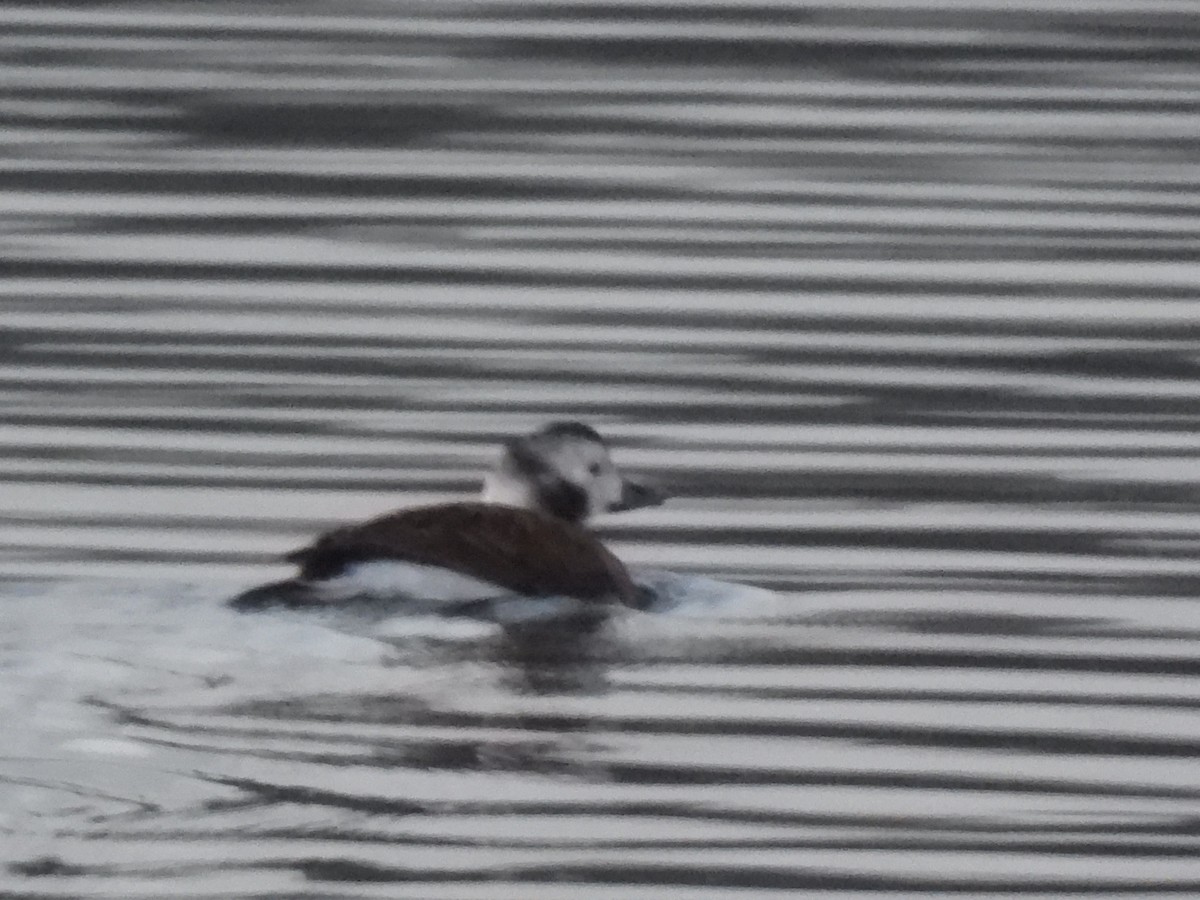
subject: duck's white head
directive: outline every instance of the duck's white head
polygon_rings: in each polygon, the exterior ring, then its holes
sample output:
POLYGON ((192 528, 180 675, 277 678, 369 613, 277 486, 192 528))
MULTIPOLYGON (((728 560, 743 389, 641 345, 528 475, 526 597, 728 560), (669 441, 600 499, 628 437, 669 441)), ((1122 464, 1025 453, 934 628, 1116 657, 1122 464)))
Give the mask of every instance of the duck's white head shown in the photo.
POLYGON ((495 468, 485 476, 483 495, 485 501, 539 510, 571 522, 582 522, 597 514, 662 504, 666 497, 656 488, 623 477, 612 462, 607 445, 594 429, 580 422, 563 421, 549 424, 530 435, 507 442, 495 468))

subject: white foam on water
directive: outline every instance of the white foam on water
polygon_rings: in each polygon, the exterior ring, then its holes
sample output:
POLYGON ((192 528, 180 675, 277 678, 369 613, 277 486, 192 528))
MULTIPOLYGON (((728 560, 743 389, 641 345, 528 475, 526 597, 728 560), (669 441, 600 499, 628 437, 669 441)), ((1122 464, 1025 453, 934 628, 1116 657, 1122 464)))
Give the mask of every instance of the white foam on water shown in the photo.
POLYGON ((646 612, 652 614, 720 619, 763 618, 778 612, 781 596, 773 591, 747 584, 724 581, 698 575, 677 573, 658 568, 637 568, 632 571, 635 582, 655 595, 646 612))

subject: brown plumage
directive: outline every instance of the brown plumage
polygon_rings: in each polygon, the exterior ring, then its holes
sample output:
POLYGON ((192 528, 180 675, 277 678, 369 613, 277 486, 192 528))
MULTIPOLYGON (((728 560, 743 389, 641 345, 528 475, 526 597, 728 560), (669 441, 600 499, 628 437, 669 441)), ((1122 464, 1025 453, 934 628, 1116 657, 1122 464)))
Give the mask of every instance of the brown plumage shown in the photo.
POLYGON ((536 597, 565 597, 599 605, 608 601, 640 606, 640 594, 623 564, 583 527, 593 515, 657 505, 665 500, 660 490, 625 478, 615 467, 604 440, 591 427, 576 421, 558 421, 505 443, 499 458, 486 476, 480 501, 451 503, 401 510, 364 523, 335 529, 287 557, 301 569, 296 577, 252 588, 229 601, 234 609, 326 607, 355 600, 409 601, 416 609, 429 602, 454 615, 499 592, 536 597), (404 564, 448 571, 468 578, 421 581, 428 573, 404 571, 404 564), (487 598, 464 597, 466 606, 445 595, 479 590, 489 594, 487 598), (368 566, 385 562, 401 564, 395 568, 368 566), (353 571, 359 563, 367 571, 353 571))
POLYGON ((457 502, 405 509, 359 524, 336 529, 286 557, 300 566, 300 579, 313 582, 337 576, 352 563, 385 559, 445 568, 492 583, 512 592, 532 596, 565 596, 588 600, 613 600, 631 605, 636 599, 636 590, 624 565, 583 527, 534 510, 483 502, 457 502))

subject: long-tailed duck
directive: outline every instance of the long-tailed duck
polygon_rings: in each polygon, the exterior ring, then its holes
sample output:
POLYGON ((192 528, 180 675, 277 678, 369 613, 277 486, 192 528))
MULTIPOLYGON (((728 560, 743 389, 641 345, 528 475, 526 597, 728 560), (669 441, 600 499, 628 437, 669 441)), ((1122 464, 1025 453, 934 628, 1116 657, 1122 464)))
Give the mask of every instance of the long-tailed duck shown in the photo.
POLYGON ((275 606, 326 606, 354 599, 393 600, 448 606, 509 596, 556 597, 592 604, 636 605, 639 593, 624 565, 583 525, 594 514, 662 504, 664 497, 657 489, 623 477, 612 462, 606 443, 594 429, 579 422, 554 422, 529 435, 507 442, 495 467, 486 475, 481 499, 402 509, 362 523, 334 529, 286 557, 300 567, 296 577, 250 589, 229 602, 237 610, 252 610, 275 606))

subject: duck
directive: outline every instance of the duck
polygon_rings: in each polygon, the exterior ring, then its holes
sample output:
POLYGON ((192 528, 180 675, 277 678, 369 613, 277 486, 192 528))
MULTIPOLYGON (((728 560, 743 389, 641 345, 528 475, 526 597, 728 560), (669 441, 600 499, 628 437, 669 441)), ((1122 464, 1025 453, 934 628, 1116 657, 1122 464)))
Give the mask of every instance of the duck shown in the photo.
POLYGON ((596 515, 661 505, 667 497, 658 486, 623 475, 613 462, 608 444, 593 427, 578 421, 553 421, 524 436, 506 441, 477 498, 404 508, 358 523, 335 528, 283 557, 298 568, 293 577, 252 588, 227 602, 233 609, 244 612, 276 608, 334 607, 356 600, 395 602, 418 609, 465 610, 501 598, 558 598, 593 608, 639 605, 641 592, 627 568, 587 526, 596 515))

